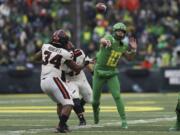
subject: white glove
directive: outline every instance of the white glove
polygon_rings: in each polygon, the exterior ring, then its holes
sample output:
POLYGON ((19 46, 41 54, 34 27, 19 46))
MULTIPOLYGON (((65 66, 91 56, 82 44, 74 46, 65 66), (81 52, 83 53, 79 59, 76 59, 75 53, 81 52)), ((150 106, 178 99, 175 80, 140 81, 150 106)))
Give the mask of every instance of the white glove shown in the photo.
POLYGON ((74 56, 73 52, 71 50, 70 52, 64 49, 60 48, 59 53, 60 51, 60 55, 62 55, 64 59, 69 60, 73 60, 74 56))
POLYGON ((88 57, 90 56, 86 56, 84 61, 86 62, 93 63, 94 63, 94 59, 90 58, 88 57))

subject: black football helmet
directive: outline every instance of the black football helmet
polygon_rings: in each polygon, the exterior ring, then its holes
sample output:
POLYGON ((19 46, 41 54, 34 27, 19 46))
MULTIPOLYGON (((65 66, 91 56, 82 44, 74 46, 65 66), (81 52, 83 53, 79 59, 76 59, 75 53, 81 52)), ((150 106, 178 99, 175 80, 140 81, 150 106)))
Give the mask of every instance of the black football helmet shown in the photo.
POLYGON ((51 43, 57 46, 57 47, 61 47, 64 48, 67 44, 69 40, 69 37, 65 31, 61 29, 60 29, 56 31, 55 31, 52 36, 51 43))

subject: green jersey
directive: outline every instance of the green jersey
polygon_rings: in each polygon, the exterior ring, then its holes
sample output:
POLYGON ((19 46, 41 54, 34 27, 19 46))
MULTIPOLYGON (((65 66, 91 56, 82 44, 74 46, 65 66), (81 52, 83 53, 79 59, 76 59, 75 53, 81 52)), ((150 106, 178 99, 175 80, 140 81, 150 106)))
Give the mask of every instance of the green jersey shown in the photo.
POLYGON ((108 34, 103 37, 108 40, 110 40, 111 44, 111 46, 106 48, 107 47, 101 47, 99 51, 96 56, 97 60, 97 62, 95 68, 95 69, 108 70, 115 70, 118 64, 118 62, 122 54, 127 51, 128 47, 128 42, 116 40, 112 35, 108 34))

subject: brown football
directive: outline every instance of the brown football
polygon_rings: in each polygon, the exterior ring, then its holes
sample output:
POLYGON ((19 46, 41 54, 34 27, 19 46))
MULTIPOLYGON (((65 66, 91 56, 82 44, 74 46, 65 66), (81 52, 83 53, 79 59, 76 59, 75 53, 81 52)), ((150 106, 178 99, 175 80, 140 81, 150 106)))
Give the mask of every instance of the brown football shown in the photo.
POLYGON ((97 3, 96 6, 96 11, 100 13, 105 13, 107 8, 107 6, 103 3, 97 3))

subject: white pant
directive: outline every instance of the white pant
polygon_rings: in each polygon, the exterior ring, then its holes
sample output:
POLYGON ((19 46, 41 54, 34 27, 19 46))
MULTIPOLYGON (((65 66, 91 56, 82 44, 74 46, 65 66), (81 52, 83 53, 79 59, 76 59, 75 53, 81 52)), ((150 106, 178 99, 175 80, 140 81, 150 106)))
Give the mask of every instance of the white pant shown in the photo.
POLYGON ((73 76, 66 75, 66 77, 67 81, 66 81, 69 88, 69 90, 71 90, 72 97, 73 99, 76 98, 80 98, 80 94, 84 100, 88 103, 91 103, 92 101, 92 89, 89 83, 88 82, 84 72, 82 71, 81 70, 80 74, 73 76))
POLYGON ((51 77, 47 78, 41 79, 41 87, 42 91, 48 95, 52 100, 58 104, 61 103, 59 104, 66 105, 73 105, 73 102, 71 93, 70 93, 66 84, 66 83, 63 82, 60 78, 56 77, 51 77))

